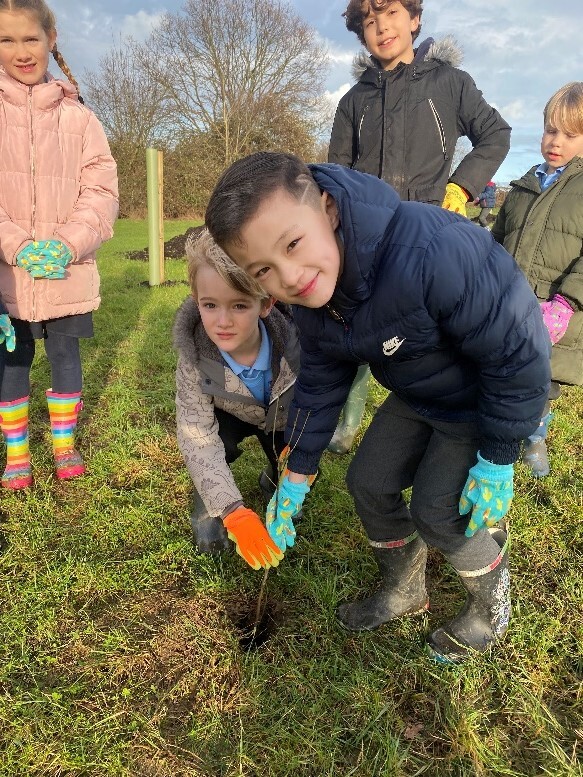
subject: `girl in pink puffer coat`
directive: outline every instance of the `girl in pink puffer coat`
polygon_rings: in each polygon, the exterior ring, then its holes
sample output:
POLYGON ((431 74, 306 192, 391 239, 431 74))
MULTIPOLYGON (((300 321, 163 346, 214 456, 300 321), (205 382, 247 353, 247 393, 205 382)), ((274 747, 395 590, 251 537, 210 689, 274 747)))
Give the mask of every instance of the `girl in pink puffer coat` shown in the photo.
POLYGON ((51 367, 52 388, 46 391, 57 476, 64 480, 84 473, 83 459, 74 446, 74 433, 81 404, 82 373, 78 338, 93 335, 92 311, 100 305, 99 278, 94 254, 104 240, 110 239, 118 208, 117 170, 103 130, 96 116, 80 102, 76 83, 57 48, 55 16, 43 0, 0 0, 0 291, 16 333, 15 351, 0 351, 5 368, 0 388, 0 424, 7 446, 7 461, 1 486, 17 490, 32 485, 28 430, 30 371, 35 349, 35 339, 43 339, 51 367), (50 52, 71 82, 54 79, 47 71, 50 52))

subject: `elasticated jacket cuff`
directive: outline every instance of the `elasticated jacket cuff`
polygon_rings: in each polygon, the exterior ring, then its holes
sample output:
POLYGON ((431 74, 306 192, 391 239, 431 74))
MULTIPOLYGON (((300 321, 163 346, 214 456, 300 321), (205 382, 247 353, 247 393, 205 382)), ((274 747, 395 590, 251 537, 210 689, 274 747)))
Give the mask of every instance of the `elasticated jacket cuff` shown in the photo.
POLYGON ((482 439, 479 450, 482 457, 493 464, 502 465, 515 463, 519 457, 520 453, 520 442, 506 442, 488 439, 482 439))
POLYGON ((323 452, 315 453, 317 454, 303 452, 296 449, 291 453, 287 462, 287 469, 292 472, 309 476, 317 472, 321 456, 323 452))
POLYGON ((233 503, 224 510, 223 511, 220 517, 223 521, 229 514, 238 508, 244 506, 244 504, 241 500, 233 503))

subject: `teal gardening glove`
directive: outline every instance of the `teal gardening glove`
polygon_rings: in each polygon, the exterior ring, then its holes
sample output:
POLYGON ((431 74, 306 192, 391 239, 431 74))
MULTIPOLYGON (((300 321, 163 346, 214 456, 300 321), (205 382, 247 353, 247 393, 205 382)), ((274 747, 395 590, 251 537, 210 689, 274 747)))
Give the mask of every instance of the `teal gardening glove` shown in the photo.
POLYGON ((15 332, 8 314, 4 313, 0 315, 0 344, 5 342, 7 351, 13 352, 15 348, 15 332))
POLYGON ((27 271, 33 279, 63 279, 65 275, 65 269, 72 259, 72 255, 68 247, 60 241, 52 240, 45 241, 33 241, 23 248, 17 256, 16 265, 27 271))
POLYGON ((512 464, 498 465, 484 459, 478 451, 478 463, 471 468, 459 502, 459 511, 462 516, 472 512, 465 534, 468 538, 472 536, 480 529, 494 526, 505 516, 509 509, 514 495, 513 484, 514 469, 512 464))
POLYGON ((266 511, 266 525, 269 535, 283 553, 287 547, 291 547, 295 544, 296 531, 292 519, 300 512, 304 500, 310 489, 310 484, 307 479, 300 483, 291 483, 286 473, 280 480, 278 487, 271 498, 266 511))

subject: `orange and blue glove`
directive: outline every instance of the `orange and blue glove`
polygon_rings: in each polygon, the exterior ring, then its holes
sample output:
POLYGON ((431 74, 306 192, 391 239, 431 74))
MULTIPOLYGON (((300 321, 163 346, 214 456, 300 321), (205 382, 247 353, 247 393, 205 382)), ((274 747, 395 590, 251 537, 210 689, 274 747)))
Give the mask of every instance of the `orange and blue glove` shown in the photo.
POLYGON ((15 331, 8 315, 9 314, 3 313, 0 316, 0 344, 5 343, 7 351, 13 352, 15 348, 15 331))
POLYGON ((469 199, 468 193, 461 187, 454 183, 449 183, 446 185, 445 196, 442 204, 442 208, 457 213, 463 216, 467 217, 466 209, 466 205, 469 199))
POLYGON ((16 264, 30 274, 33 279, 63 279, 65 275, 65 269, 72 259, 72 255, 69 248, 62 241, 49 240, 45 241, 33 241, 23 248, 16 257, 16 264))
POLYGON ((229 539, 233 541, 237 553, 255 570, 262 568, 267 569, 278 566, 284 555, 271 539, 258 515, 250 509, 240 506, 226 516, 223 521, 229 539))
POLYGON ((512 464, 498 465, 484 459, 478 451, 478 463, 470 469, 467 480, 462 492, 459 504, 460 515, 465 515, 471 512, 470 519, 464 535, 468 538, 472 536, 480 529, 494 526, 505 516, 509 509, 514 495, 513 482, 514 469, 512 464))

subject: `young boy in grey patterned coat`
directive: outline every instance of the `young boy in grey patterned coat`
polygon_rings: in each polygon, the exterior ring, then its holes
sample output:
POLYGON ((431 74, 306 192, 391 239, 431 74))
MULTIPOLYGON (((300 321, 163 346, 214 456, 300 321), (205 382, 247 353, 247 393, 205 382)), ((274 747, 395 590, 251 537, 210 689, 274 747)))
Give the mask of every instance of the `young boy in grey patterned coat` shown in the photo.
POLYGON ((254 568, 276 566, 283 555, 272 541, 259 517, 246 507, 229 465, 241 454, 238 443, 250 436, 257 437, 268 459, 268 465, 260 475, 260 486, 269 499, 275 488, 278 458, 284 447, 283 435, 299 364, 299 343, 294 323, 288 308, 274 303, 261 287, 234 264, 204 231, 197 240, 187 246, 189 277, 192 293, 179 308, 174 325, 174 345, 178 353, 176 376, 176 411, 178 443, 195 488, 194 508, 191 517, 194 539, 201 553, 215 553, 228 548, 230 538, 241 556, 254 568))

